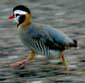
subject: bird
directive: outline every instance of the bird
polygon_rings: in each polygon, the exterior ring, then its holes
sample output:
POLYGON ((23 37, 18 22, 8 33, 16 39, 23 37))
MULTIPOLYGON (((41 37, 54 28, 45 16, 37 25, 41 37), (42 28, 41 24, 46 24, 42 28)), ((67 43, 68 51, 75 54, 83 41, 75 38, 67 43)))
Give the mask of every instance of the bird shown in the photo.
MULTIPOLYGON (((19 61, 15 63, 10 64, 10 66, 15 67, 17 67, 27 63, 28 62, 33 60, 38 53, 45 55, 47 57, 51 55, 50 50, 51 52, 51 50, 56 52, 57 51, 59 52, 59 56, 63 64, 67 67, 67 63, 65 58, 64 53, 65 50, 70 48, 72 47, 76 48, 78 45, 78 44, 77 40, 73 39, 68 36, 63 32, 58 29, 53 27, 49 25, 44 24, 36 23, 32 21, 32 14, 30 10, 27 6, 23 5, 18 5, 14 7, 13 10, 13 14, 8 17, 10 19, 14 19, 15 23, 16 22, 19 35, 20 38, 23 44, 28 48, 29 48, 29 51, 27 57, 23 60, 19 61)), ((58 56, 57 54, 56 56, 58 56)))

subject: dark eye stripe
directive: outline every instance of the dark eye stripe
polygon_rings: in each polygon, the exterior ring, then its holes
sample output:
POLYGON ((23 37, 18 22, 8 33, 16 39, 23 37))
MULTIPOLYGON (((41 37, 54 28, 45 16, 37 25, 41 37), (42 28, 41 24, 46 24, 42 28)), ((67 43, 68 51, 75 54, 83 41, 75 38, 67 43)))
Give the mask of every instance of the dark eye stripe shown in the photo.
POLYGON ((16 14, 16 16, 19 16, 19 14, 16 14))

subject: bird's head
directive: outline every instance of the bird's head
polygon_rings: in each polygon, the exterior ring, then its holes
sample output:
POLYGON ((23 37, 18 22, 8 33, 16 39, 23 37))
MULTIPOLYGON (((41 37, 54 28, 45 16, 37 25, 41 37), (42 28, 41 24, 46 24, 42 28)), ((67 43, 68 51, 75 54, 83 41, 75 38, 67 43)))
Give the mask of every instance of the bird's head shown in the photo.
POLYGON ((32 18, 31 14, 30 9, 23 5, 19 5, 13 8, 13 15, 11 15, 7 18, 11 19, 15 19, 13 20, 18 24, 16 25, 21 25, 22 24, 24 26, 31 24, 32 20, 32 18))

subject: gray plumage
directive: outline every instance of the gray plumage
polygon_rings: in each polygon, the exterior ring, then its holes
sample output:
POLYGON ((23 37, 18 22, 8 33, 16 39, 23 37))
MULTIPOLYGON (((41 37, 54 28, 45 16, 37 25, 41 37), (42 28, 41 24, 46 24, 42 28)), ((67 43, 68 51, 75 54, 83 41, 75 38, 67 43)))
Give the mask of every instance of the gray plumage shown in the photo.
POLYGON ((63 33, 64 32, 59 31, 59 30, 47 25, 35 24, 31 24, 31 25, 25 28, 19 28, 19 31, 20 37, 25 46, 26 46, 31 50, 35 50, 37 54, 38 53, 41 53, 48 56, 50 55, 50 50, 54 50, 63 51, 68 47, 76 47, 76 42, 77 41, 73 40, 63 33))

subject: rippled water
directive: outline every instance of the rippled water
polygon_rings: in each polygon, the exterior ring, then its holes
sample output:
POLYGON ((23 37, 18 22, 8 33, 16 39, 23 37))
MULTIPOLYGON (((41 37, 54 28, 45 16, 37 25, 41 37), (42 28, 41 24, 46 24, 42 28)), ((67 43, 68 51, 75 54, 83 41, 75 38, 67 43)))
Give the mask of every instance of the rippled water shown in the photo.
POLYGON ((1 0, 0 3, 0 83, 85 83, 85 43, 85 1, 83 0, 1 0), (29 63, 23 67, 14 69, 10 67, 9 68, 9 64, 17 61, 20 60, 26 56, 27 52, 27 50, 23 45, 20 40, 18 36, 17 29, 15 25, 12 21, 7 19, 7 16, 11 14, 12 13, 12 9, 15 5, 19 5, 17 4, 23 4, 27 6, 31 9, 33 16, 33 21, 36 22, 44 24, 49 24, 52 26, 61 30, 71 37, 77 39, 79 42, 79 48, 77 49, 70 49, 65 51, 65 55, 66 57, 69 61, 70 72, 68 75, 65 70, 65 69, 62 64, 58 64, 56 59, 54 60, 55 59, 48 60, 51 62, 49 63, 45 63, 46 59, 46 57, 38 55, 35 59, 35 60, 29 63))

